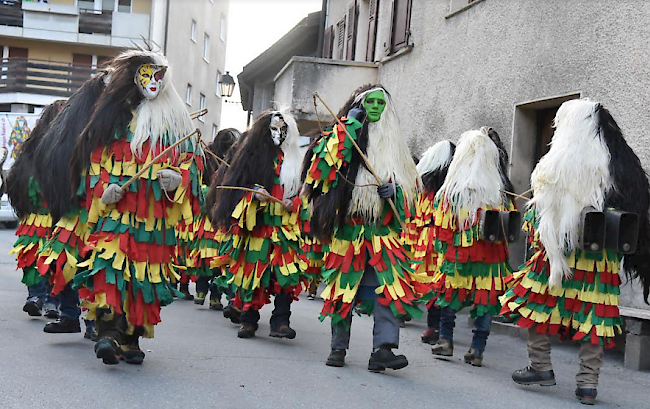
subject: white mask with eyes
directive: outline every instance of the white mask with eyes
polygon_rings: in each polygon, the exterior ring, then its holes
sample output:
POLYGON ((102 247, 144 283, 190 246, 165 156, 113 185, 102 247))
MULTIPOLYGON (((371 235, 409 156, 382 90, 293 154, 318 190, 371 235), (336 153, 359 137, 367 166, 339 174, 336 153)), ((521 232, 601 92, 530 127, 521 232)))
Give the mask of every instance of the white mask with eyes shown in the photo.
POLYGON ((271 134, 273 142, 276 146, 279 146, 283 143, 287 136, 288 126, 284 120, 281 114, 273 114, 269 127, 271 134))

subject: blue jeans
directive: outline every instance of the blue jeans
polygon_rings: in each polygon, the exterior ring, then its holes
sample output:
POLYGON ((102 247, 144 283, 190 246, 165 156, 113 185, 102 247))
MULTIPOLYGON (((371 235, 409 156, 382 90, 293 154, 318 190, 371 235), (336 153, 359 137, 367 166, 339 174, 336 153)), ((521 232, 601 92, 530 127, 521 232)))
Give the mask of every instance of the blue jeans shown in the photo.
POLYGON ((427 320, 427 324, 428 328, 430 328, 439 329, 440 327, 441 309, 434 304, 432 304, 432 306, 428 309, 427 320))
MULTIPOLYGON (((280 326, 284 325, 289 326, 289 322, 291 311, 292 295, 282 293, 274 296, 274 307, 270 320, 270 326, 272 330, 278 329, 280 326)), ((241 314, 241 323, 256 326, 260 318, 260 314, 258 310, 249 309, 241 314)))
POLYGON ((36 302, 40 301, 43 303, 52 303, 56 305, 58 304, 58 297, 51 297, 52 285, 49 284, 47 279, 43 279, 37 284, 33 286, 28 286, 28 296, 26 300, 36 302))
MULTIPOLYGON (((485 350, 487 339, 490 333, 492 317, 490 314, 484 314, 483 316, 475 318, 474 323, 474 334, 472 340, 471 347, 481 351, 485 350)), ((453 345, 453 332, 455 325, 456 313, 451 307, 445 307, 441 309, 440 326, 440 337, 448 341, 453 345)))
POLYGON ((72 288, 72 283, 68 283, 61 292, 58 296, 59 301, 60 317, 78 320, 81 314, 81 310, 79 306, 80 301, 78 291, 72 288))

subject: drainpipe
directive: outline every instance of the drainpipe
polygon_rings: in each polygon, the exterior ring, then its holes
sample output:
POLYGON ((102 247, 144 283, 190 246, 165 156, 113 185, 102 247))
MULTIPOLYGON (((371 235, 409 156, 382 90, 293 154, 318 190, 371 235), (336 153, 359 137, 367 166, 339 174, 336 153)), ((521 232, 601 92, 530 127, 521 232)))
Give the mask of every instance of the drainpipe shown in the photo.
POLYGON ((166 0, 166 6, 165 27, 164 44, 163 53, 166 57, 167 55, 167 46, 168 40, 169 26, 169 22, 170 4, 171 0, 166 0))
POLYGON ((326 19, 327 9, 328 0, 322 0, 322 6, 320 20, 319 37, 317 51, 316 56, 322 59, 323 55, 323 49, 324 35, 326 19))

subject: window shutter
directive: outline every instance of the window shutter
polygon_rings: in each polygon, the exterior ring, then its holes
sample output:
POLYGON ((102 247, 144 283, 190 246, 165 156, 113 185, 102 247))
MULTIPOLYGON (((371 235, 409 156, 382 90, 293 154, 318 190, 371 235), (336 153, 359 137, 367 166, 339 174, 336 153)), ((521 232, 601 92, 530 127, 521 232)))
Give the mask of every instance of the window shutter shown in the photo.
POLYGON ((331 59, 333 56, 334 29, 335 27, 331 26, 325 29, 324 36, 323 53, 322 57, 331 59))
POLYGON ((366 53, 366 61, 372 62, 374 61, 376 44, 377 32, 377 28, 378 6, 379 0, 370 0, 369 5, 369 20, 368 37, 366 53))
POLYGON ((412 0, 394 0, 393 5, 393 16, 391 42, 391 54, 408 45, 408 42, 410 34, 410 23, 412 0))
POLYGON ((347 52, 346 59, 352 61, 355 59, 356 41, 356 35, 358 19, 358 13, 356 0, 349 9, 347 23, 348 28, 347 37, 347 52))
POLYGON ((345 15, 344 18, 337 23, 338 38, 337 51, 337 59, 343 60, 345 55, 344 53, 345 37, 346 29, 345 31, 346 25, 345 15))

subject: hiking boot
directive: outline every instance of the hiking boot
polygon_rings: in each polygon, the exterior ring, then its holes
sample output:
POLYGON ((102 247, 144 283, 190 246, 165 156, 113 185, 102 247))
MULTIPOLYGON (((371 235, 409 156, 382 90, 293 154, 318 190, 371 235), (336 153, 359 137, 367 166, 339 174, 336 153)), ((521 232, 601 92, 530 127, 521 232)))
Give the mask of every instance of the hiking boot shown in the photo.
POLYGON ((183 295, 183 300, 192 301, 194 298, 194 296, 190 294, 189 289, 189 284, 182 284, 181 282, 180 286, 180 290, 179 290, 183 295))
POLYGON ((584 388, 578 387, 575 391, 576 398, 579 399, 582 404, 589 405, 594 405, 597 396, 597 392, 596 388, 584 388))
POLYGON ((469 349, 469 350, 464 356, 465 363, 468 363, 474 366, 480 367, 482 366, 483 354, 484 351, 482 351, 472 348, 469 349))
POLYGON ((449 357, 453 356, 453 345, 448 339, 440 338, 432 347, 432 354, 439 356, 444 356, 449 357))
POLYGON ((296 331, 291 328, 287 325, 282 325, 276 329, 271 329, 270 333, 269 334, 270 337, 281 338, 294 339, 296 336, 296 331))
POLYGON ((58 319, 59 317, 59 311, 57 307, 54 303, 48 302, 46 302, 43 307, 45 317, 52 319, 58 319))
POLYGON ((121 346, 122 352, 121 358, 128 364, 138 365, 142 364, 145 357, 145 353, 140 349, 139 344, 139 337, 136 335, 130 335, 125 337, 125 343, 121 346))
POLYGON ((205 293, 197 293, 196 297, 194 297, 194 304, 203 305, 206 297, 208 295, 205 293))
POLYGON ((61 317, 55 321, 49 322, 44 326, 43 331, 47 333, 80 333, 81 331, 80 323, 78 319, 73 319, 65 317, 61 317))
POLYGON ((345 363, 346 350, 340 349, 332 349, 331 352, 326 361, 326 366, 339 367, 344 367, 345 363))
POLYGON ((96 342, 98 338, 98 335, 95 328, 95 321, 91 320, 84 320, 85 327, 84 338, 96 342))
POLYGON ((211 310, 220 311, 224 310, 224 307, 222 303, 218 300, 210 300, 210 304, 209 309, 211 310))
POLYGON ((512 374, 512 378, 515 383, 522 385, 530 385, 551 386, 556 385, 556 383, 553 370, 541 371, 534 370, 530 365, 526 367, 521 369, 515 370, 512 374))
POLYGON ((255 336, 255 333, 257 329, 257 325, 247 324, 242 324, 238 332, 237 336, 240 338, 251 338, 255 336))
POLYGON ((241 310, 230 304, 223 308, 223 316, 226 318, 230 319, 232 323, 236 324, 240 324, 241 322, 241 310))
POLYGON ((29 299, 28 299, 24 305, 23 310, 23 311, 28 313, 29 316, 34 316, 34 317, 43 315, 42 314, 41 310, 42 306, 42 302, 34 297, 29 299))
POLYGON ((408 359, 403 355, 395 355, 390 348, 384 347, 380 347, 377 351, 372 353, 370 359, 369 358, 368 370, 375 372, 381 372, 388 368, 395 370, 402 369, 408 365, 408 359))
POLYGON ((438 341, 439 337, 439 330, 434 328, 429 328, 423 332, 421 336, 421 339, 423 343, 425 343, 433 345, 438 341))
POLYGON ((104 364, 111 365, 115 365, 119 363, 119 360, 122 356, 120 345, 118 344, 116 340, 109 337, 102 338, 95 344, 94 349, 97 358, 102 360, 104 364))
POLYGON ((308 294, 307 299, 310 300, 314 300, 316 299, 316 295, 314 294, 310 294, 312 293, 308 294))

